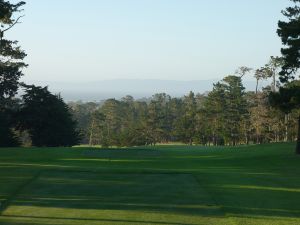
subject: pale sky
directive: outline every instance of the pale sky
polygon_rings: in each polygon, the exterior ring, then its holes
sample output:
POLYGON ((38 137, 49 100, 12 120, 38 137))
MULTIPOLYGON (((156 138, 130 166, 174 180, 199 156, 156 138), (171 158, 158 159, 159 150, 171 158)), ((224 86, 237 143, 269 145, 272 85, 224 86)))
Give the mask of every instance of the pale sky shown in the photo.
POLYGON ((26 16, 22 19, 22 23, 15 27, 7 36, 13 39, 19 40, 20 45, 29 54, 25 61, 30 65, 23 80, 28 81, 70 81, 74 82, 93 81, 112 79, 156 79, 179 80, 194 80, 221 79, 226 75, 231 74, 240 66, 261 67, 267 62, 270 56, 280 54, 281 43, 276 33, 278 19, 282 19, 281 11, 291 3, 287 0, 142 0, 26 0, 25 12, 26 16))

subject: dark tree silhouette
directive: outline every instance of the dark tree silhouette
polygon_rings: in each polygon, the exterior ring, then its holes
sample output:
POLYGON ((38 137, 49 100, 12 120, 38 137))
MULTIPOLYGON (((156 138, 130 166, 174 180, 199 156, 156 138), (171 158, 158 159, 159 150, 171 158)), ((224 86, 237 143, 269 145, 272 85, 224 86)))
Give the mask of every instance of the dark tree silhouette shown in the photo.
MULTIPOLYGON (((278 106, 282 109, 287 109, 298 108, 300 104, 299 98, 300 94, 299 90, 300 88, 299 82, 291 82, 296 78, 296 74, 300 67, 300 0, 290 0, 295 3, 293 7, 289 7, 283 11, 283 15, 287 17, 288 21, 279 21, 277 33, 281 38, 282 42, 286 47, 281 49, 283 57, 283 64, 282 69, 280 73, 280 78, 281 82, 286 83, 286 86, 280 90, 278 94, 274 94, 270 96, 273 103, 278 106)), ((299 114, 298 124, 299 128, 296 151, 297 154, 300 154, 300 116, 299 114)))
POLYGON ((280 80, 284 83, 289 81, 295 78, 295 74, 298 70, 300 66, 300 43, 299 45, 300 39, 300 0, 290 0, 296 4, 292 7, 289 7, 283 11, 283 15, 287 17, 288 21, 278 21, 278 28, 277 32, 283 43, 286 47, 281 49, 281 51, 283 58, 283 64, 282 69, 280 73, 280 80))
POLYGON ((18 42, 5 39, 5 33, 15 26, 19 21, 22 16, 16 17, 22 10, 20 9, 26 2, 20 2, 12 5, 9 1, 0 0, 0 146, 13 146, 18 145, 17 139, 12 129, 14 124, 12 118, 13 118, 14 108, 12 107, 13 103, 13 99, 17 92, 19 85, 19 79, 23 74, 21 69, 27 66, 23 61, 26 55, 24 51, 18 46, 18 42))
POLYGON ((32 140, 32 144, 35 146, 48 146, 52 147, 61 146, 72 146, 79 143, 79 133, 76 129, 76 123, 73 119, 68 107, 64 102, 61 97, 50 93, 46 87, 40 87, 24 85, 26 89, 23 98, 23 102, 20 109, 19 116, 20 124, 19 129, 28 131, 32 140))

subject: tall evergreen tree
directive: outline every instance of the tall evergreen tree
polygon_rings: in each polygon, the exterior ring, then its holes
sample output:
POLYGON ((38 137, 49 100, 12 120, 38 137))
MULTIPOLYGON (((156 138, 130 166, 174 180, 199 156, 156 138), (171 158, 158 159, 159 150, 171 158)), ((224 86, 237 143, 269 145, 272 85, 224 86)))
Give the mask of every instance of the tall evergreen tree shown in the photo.
POLYGON ((182 139, 182 125, 181 118, 184 113, 184 108, 183 99, 179 98, 172 98, 169 105, 170 107, 169 106, 170 114, 169 112, 170 117, 171 125, 172 128, 170 134, 172 142, 173 141, 181 141, 182 139))
POLYGON ((289 21, 278 21, 278 28, 277 32, 283 43, 286 47, 281 49, 282 56, 283 60, 283 64, 282 69, 280 73, 280 80, 283 82, 287 82, 295 78, 295 75, 298 70, 300 66, 300 50, 299 52, 300 44, 299 45, 300 38, 300 0, 290 0, 295 3, 294 6, 289 7, 284 10, 283 14, 289 21))
POLYGON ((241 77, 235 76, 227 76, 222 80, 225 86, 226 100, 226 109, 225 118, 226 124, 225 129, 227 138, 231 140, 233 145, 235 145, 239 142, 241 138, 240 134, 242 129, 241 120, 242 122, 244 118, 247 113, 245 94, 245 89, 242 83, 241 77))
POLYGON ((32 85, 30 86, 26 85, 25 93, 23 96, 23 102, 20 109, 19 118, 20 123, 19 126, 21 130, 26 130, 29 132, 33 145, 41 147, 46 146, 54 147, 59 146, 72 146, 79 143, 80 136, 76 128, 76 123, 73 119, 68 107, 64 102, 61 97, 51 94, 46 87, 37 87, 32 85))
POLYGON ((225 122, 226 102, 226 90, 225 85, 220 82, 216 82, 218 83, 214 84, 213 90, 209 93, 204 103, 204 108, 203 110, 205 115, 206 121, 206 123, 210 125, 208 126, 207 127, 206 134, 208 137, 208 142, 212 142, 214 146, 215 145, 224 144, 224 138, 225 126, 226 126, 225 122))
POLYGON ((170 119, 171 117, 169 110, 171 98, 170 96, 164 93, 160 93, 154 95, 148 107, 148 117, 147 126, 150 131, 151 131, 153 144, 156 144, 158 142, 165 142, 169 141, 170 137, 169 134, 172 128, 170 119))
MULTIPOLYGON (((280 107, 284 106, 288 106, 294 108, 300 108, 300 87, 299 82, 293 82, 290 84, 288 83, 296 78, 298 71, 300 67, 300 0, 291 0, 294 2, 294 6, 287 8, 283 13, 289 21, 279 21, 277 33, 281 37, 282 43, 286 46, 281 51, 283 60, 283 64, 282 69, 280 73, 280 80, 284 83, 288 84, 280 90, 278 94, 271 95, 271 100, 273 100, 274 104, 280 107)), ((298 154, 300 154, 300 115, 299 113, 298 124, 298 132, 296 152, 298 154)), ((285 109, 288 107, 283 107, 285 109)))
POLYGON ((181 127, 182 125, 181 132, 181 138, 184 142, 190 144, 188 145, 193 145, 193 140, 195 136, 196 132, 196 112, 197 108, 196 107, 196 102, 195 95, 192 91, 186 96, 184 96, 183 101, 183 113, 181 116, 181 127))
MULTIPOLYGON (((272 105, 278 108, 287 115, 292 112, 293 109, 299 109, 300 107, 300 81, 294 81, 287 84, 279 89, 279 92, 272 92, 269 97, 271 105, 272 105)), ((299 112, 298 121, 298 133, 296 151, 297 154, 300 154, 300 114, 299 112)))
POLYGON ((100 110, 100 111, 105 117, 105 121, 106 125, 105 125, 108 143, 106 144, 109 146, 114 146, 112 145, 119 146, 120 144, 120 137, 121 131, 123 124, 124 121, 122 119, 123 115, 121 102, 115 99, 108 99, 103 105, 100 110))
POLYGON ((15 136, 12 130, 14 123, 13 119, 14 110, 11 106, 13 102, 13 99, 17 92, 19 85, 19 78, 23 75, 22 70, 26 65, 23 61, 26 55, 21 49, 18 45, 18 41, 7 40, 5 37, 6 32, 7 32, 17 24, 22 16, 16 17, 21 11, 21 7, 26 3, 22 1, 12 5, 9 1, 0 0, 0 146, 14 146, 18 144, 17 138, 15 136))

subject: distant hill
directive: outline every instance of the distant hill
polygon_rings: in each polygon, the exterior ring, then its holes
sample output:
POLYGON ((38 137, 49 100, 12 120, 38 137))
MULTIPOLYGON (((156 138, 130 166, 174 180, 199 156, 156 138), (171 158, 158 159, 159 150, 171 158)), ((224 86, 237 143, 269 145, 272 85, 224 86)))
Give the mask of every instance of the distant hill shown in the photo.
MULTIPOLYGON (((127 95, 130 95, 137 99, 145 97, 149 97, 156 93, 166 93, 174 97, 179 97, 184 95, 191 91, 198 93, 204 93, 213 89, 213 84, 219 80, 197 80, 187 81, 165 80, 159 80, 151 79, 147 80, 129 79, 118 79, 116 80, 107 80, 91 82, 83 82, 79 83, 73 82, 42 82, 40 81, 30 82, 36 85, 41 85, 43 86, 48 85, 50 90, 55 93, 60 93, 63 98, 67 101, 75 101, 79 100, 86 101, 100 101, 109 98, 120 98, 127 95)), ((255 90, 255 81, 245 81, 244 84, 247 90, 255 90)))

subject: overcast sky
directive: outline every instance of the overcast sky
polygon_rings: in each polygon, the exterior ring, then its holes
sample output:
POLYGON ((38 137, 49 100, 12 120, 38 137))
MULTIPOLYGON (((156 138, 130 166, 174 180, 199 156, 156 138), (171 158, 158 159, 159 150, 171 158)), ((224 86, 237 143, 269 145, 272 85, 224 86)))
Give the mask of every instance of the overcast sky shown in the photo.
POLYGON ((25 61, 30 65, 26 72, 25 81, 70 81, 74 82, 91 81, 110 79, 156 79, 187 80, 220 79, 229 74, 234 72, 236 68, 243 65, 253 67, 263 66, 271 55, 279 55, 281 46, 280 40, 276 34, 278 20, 282 19, 281 10, 289 5, 289 0, 135 0, 26 0, 27 4, 24 8, 26 16, 22 19, 22 23, 17 26, 7 35, 11 38, 18 40, 23 49, 29 54, 25 61))

